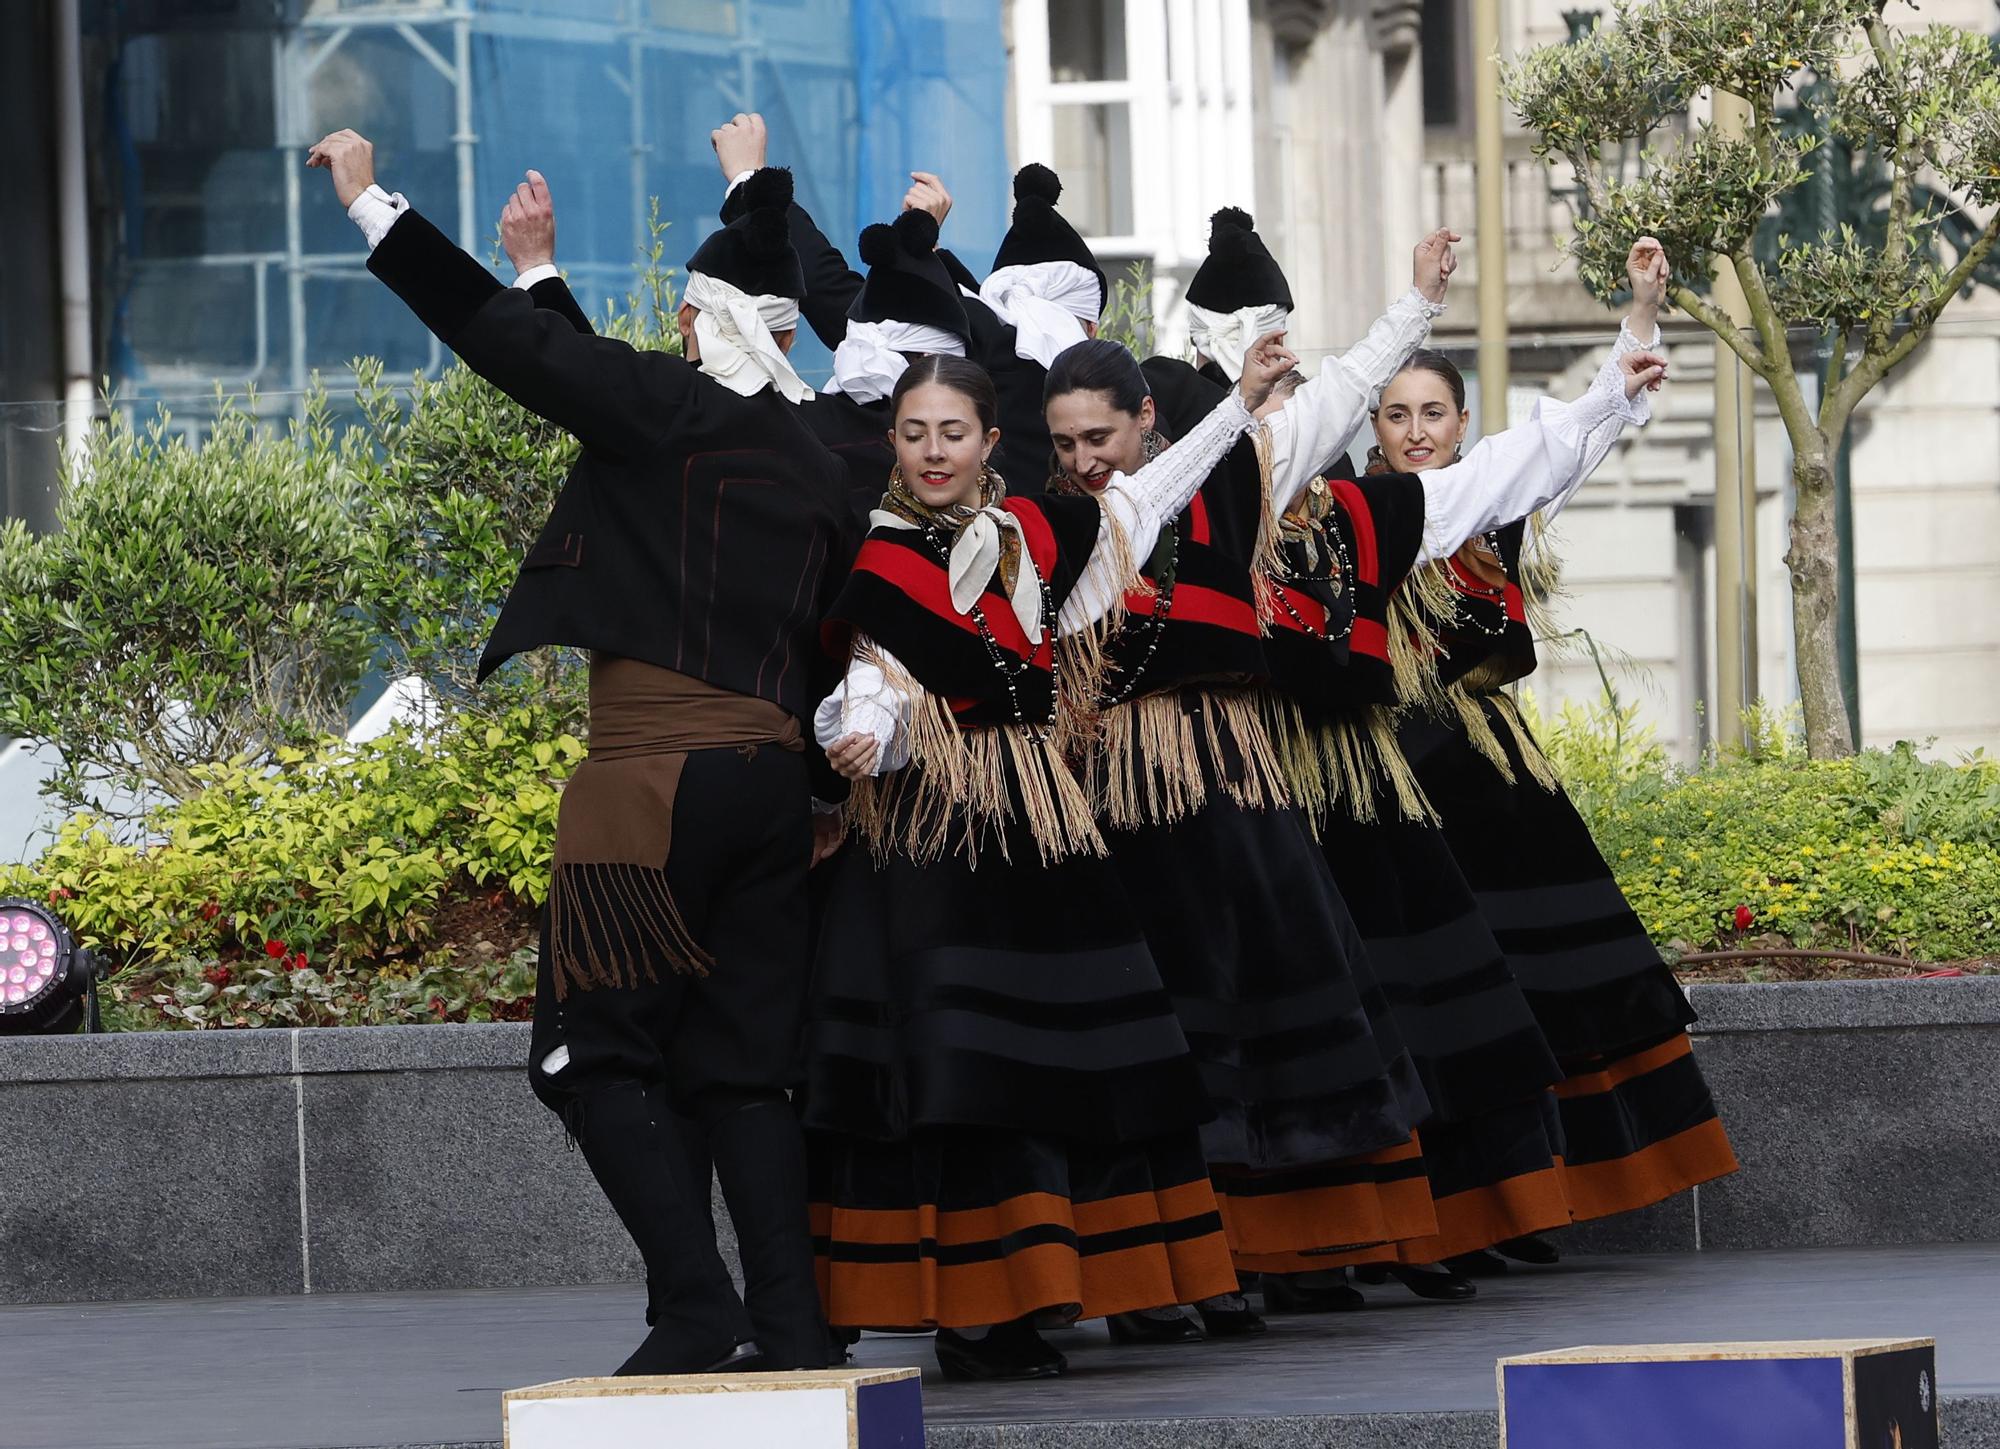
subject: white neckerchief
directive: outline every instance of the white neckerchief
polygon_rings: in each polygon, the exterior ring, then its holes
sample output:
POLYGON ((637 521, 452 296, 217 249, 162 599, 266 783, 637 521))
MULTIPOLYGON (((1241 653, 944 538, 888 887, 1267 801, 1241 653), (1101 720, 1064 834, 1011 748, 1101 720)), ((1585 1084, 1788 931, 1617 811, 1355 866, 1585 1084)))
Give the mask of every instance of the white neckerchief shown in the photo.
POLYGON ((858 401, 869 402, 888 397, 908 365, 907 353, 944 353, 964 357, 965 345, 960 337, 938 328, 889 320, 873 323, 849 320, 843 341, 835 348, 832 377, 824 389, 828 393, 842 393, 858 401))
POLYGON ((1215 312, 1189 303, 1191 318, 1190 338, 1195 350, 1216 363, 1232 382, 1240 381, 1248 348, 1264 335, 1287 328, 1290 313, 1284 308, 1268 304, 1242 308, 1230 313, 1215 312))
MULTIPOLYGON (((980 508, 960 530, 950 550, 947 567, 949 595, 955 612, 967 616, 995 574, 1001 560, 1003 531, 1014 533, 1019 550, 1020 565, 1009 601, 1014 614, 1031 645, 1040 645, 1044 634, 1039 579, 1031 561, 1018 517, 997 504, 980 508)), ((909 520, 879 508, 870 512, 869 527, 916 528, 909 520)))
POLYGON ((752 295, 723 280, 691 270, 681 299, 697 309, 694 325, 702 371, 732 391, 748 398, 769 385, 790 401, 798 404, 814 396, 812 389, 791 366, 772 334, 797 327, 798 300, 769 294, 752 295))
POLYGON ((1005 267, 993 272, 981 286, 979 296, 1001 319, 1016 329, 1016 354, 1048 368, 1062 351, 1086 339, 1083 323, 1097 321, 1101 314, 1102 286, 1096 274, 1074 262, 1058 261, 1005 267))

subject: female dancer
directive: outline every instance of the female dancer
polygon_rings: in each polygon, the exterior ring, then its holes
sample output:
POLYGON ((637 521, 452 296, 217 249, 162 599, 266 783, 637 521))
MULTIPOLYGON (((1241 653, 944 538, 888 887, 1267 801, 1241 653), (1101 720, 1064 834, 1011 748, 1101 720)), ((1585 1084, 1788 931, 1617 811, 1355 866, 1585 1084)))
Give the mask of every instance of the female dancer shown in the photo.
MULTIPOLYGON (((1560 1113, 1560 1193, 1570 1217, 1579 1222, 1643 1206, 1734 1170, 1737 1164, 1685 1035, 1694 1013, 1622 895, 1584 825, 1501 687, 1533 671, 1532 579, 1524 592, 1523 522, 1477 536, 1437 567, 1456 607, 1442 626, 1444 698, 1410 715, 1401 742, 1465 880, 1566 1075, 1554 1090, 1560 1113)), ((1463 382, 1447 359, 1422 354, 1386 389, 1374 423, 1378 449, 1388 469, 1424 473, 1456 455, 1466 426, 1463 382)), ((1467 1213, 1469 1231, 1428 1245, 1442 1257, 1496 1244, 1525 1262, 1553 1262, 1553 1247, 1530 1237, 1532 1215, 1556 1220, 1554 1185, 1540 1173, 1531 1214, 1467 1213)), ((1628 264, 1635 300, 1608 371, 1650 344, 1669 269, 1657 240, 1641 238, 1628 264)), ((1587 466, 1540 511, 1546 522, 1574 495, 1587 466)), ((1508 1182, 1487 1184, 1486 1208, 1497 1209, 1508 1182)), ((1485 1254, 1458 1266, 1491 1272, 1496 1260, 1485 1254)), ((1608 440, 1593 436, 1588 453, 1601 458, 1608 440)))
MULTIPOLYGON (((1287 795, 1251 686, 1265 674, 1254 589, 1261 509, 1288 506, 1315 475, 1357 430, 1370 388, 1361 358, 1382 357, 1379 336, 1371 344, 1333 362, 1273 415, 1270 442, 1240 444, 1151 553, 1122 625, 1108 643, 1106 719, 1096 758, 1113 858, 1129 889, 1148 900, 1147 935, 1219 1112, 1203 1139, 1239 1265, 1429 1235, 1436 1229, 1411 1128, 1428 1113, 1423 1091, 1389 1021, 1370 1005, 1375 988, 1345 904, 1287 795), (1349 388, 1358 400, 1352 418, 1335 417, 1349 388), (1261 454, 1276 456, 1267 500, 1261 454)), ((1147 374, 1116 344, 1091 341, 1062 354, 1049 376, 1048 413, 1064 487, 1086 492, 1159 446, 1147 374)), ((1623 402, 1601 391, 1575 409, 1550 410, 1527 428, 1491 441, 1423 489, 1438 515, 1424 526, 1477 532, 1547 500, 1550 477, 1567 477, 1586 432, 1623 402)), ((1210 1333, 1255 1332, 1259 1321, 1238 1301, 1198 1305, 1210 1333)), ((1127 1320, 1113 1331, 1164 1342, 1191 1336, 1171 1322, 1127 1320)))
MULTIPOLYGON (((1431 533, 1419 543, 1407 524, 1408 496, 1426 474, 1390 471, 1377 446, 1369 477, 1331 480, 1317 506, 1287 518, 1294 577, 1277 588, 1272 645, 1274 680, 1288 698, 1277 714, 1300 788, 1314 800, 1321 848, 1348 901, 1426 1087, 1433 1113, 1420 1132, 1439 1222, 1435 1235, 1398 1245, 1396 1258, 1358 1271, 1365 1282, 1395 1276, 1421 1297, 1452 1302, 1474 1296, 1474 1284, 1434 1262, 1448 1257, 1479 1269, 1464 1256, 1503 1242, 1526 1256, 1544 1252, 1528 1235, 1571 1220, 1560 1176, 1561 1136, 1549 1088, 1563 1075, 1500 946, 1487 927, 1386 721, 1399 688, 1404 701, 1437 696, 1436 653, 1404 648, 1418 593, 1438 597, 1435 569, 1410 570, 1458 552, 1466 537, 1431 533), (1382 607, 1393 590, 1395 620, 1382 607)), ((1438 450, 1425 431, 1442 416, 1439 400, 1415 395, 1438 381, 1419 355, 1385 390, 1375 426, 1415 439, 1401 462, 1433 470, 1459 452, 1438 450)), ((1333 1273, 1267 1278, 1266 1300, 1304 1309, 1358 1306, 1358 1299, 1333 1273)), ((1553 480, 1564 498, 1596 465, 1618 435, 1616 421, 1594 429, 1569 478, 1553 480)), ((1648 336, 1654 331, 1651 308, 1639 306, 1632 322, 1648 336)), ((1598 384, 1609 388, 1620 374, 1614 362, 1598 384)))
POLYGON ((809 1021, 806 1120, 811 1136, 813 1222, 827 1314, 834 1326, 936 1327, 938 1363, 951 1378, 1038 1378, 1063 1372, 1064 1360, 1033 1331, 1033 1315, 1100 1316, 1227 1292, 1236 1286, 1196 1128, 1210 1113, 1202 1080, 1065 752, 1091 725, 1078 710, 1094 693, 1090 626, 1121 605, 1132 551, 1148 553, 1293 361, 1273 336, 1260 341, 1243 381, 1171 455, 1106 478, 1098 498, 1011 499, 985 462, 999 438, 994 387, 976 364, 936 355, 913 361, 892 395, 896 471, 847 585, 828 616, 851 654, 845 682, 819 709, 815 729, 836 767, 856 781, 849 814, 868 847, 840 857, 827 904, 809 1021))

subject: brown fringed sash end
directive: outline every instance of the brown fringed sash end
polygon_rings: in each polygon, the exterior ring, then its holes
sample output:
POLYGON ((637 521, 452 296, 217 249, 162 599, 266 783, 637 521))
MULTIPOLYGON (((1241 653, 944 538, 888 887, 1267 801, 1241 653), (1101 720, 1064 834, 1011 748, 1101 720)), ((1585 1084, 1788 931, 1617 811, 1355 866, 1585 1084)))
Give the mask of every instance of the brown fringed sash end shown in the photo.
POLYGON ((715 962, 692 937, 671 894, 664 869, 626 863, 561 863, 554 868, 547 905, 554 987, 559 1001, 573 989, 637 987, 642 980, 658 983, 662 966, 679 974, 707 975, 715 962))

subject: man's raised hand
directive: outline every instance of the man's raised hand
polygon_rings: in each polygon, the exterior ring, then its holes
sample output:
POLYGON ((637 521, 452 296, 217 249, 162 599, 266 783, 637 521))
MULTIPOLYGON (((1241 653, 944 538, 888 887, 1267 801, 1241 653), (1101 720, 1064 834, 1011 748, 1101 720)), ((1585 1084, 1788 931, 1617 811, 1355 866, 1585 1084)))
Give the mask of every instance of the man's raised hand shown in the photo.
POLYGON ((902 201, 902 210, 922 210, 930 212, 941 229, 952 207, 952 198, 936 174, 921 172, 911 172, 912 184, 902 201))
POLYGON ((351 207, 354 201, 375 182, 372 143, 351 129, 343 129, 328 134, 310 148, 306 165, 329 170, 338 200, 343 207, 351 207))
POLYGON ((765 165, 768 146, 768 131, 763 117, 756 113, 739 113, 722 126, 711 132, 711 142, 726 183, 747 171, 762 169, 765 165))
POLYGON ((518 275, 535 267, 553 264, 555 253, 555 221, 552 198, 545 180, 539 171, 530 169, 504 207, 500 220, 501 243, 518 275))

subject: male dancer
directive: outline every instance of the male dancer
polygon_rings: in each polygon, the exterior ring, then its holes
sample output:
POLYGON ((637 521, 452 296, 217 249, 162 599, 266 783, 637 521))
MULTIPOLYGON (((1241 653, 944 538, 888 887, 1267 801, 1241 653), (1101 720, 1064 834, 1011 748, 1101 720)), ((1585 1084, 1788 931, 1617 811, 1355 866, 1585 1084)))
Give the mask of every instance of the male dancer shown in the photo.
POLYGON ((767 170, 747 181, 743 214, 691 256, 681 323, 688 360, 590 335, 489 274, 405 202, 375 186, 370 143, 340 130, 311 149, 371 247, 370 267, 469 367, 580 440, 584 448, 500 613, 481 664, 487 673, 521 650, 559 644, 591 650, 591 755, 564 789, 542 951, 529 1079, 539 1098, 561 1116, 647 1263, 650 1332, 620 1373, 819 1367, 830 1359, 806 1222, 803 1141, 785 1090, 795 1082, 807 972, 805 878, 812 843, 803 721, 829 685, 816 640, 821 610, 844 576, 850 544, 842 470, 812 429, 811 392, 786 361, 804 282, 785 230, 790 174, 767 170), (707 1183, 693 1181, 671 1120, 678 1112, 706 1132, 742 1251, 746 1295, 737 1298, 708 1226, 707 1183))

